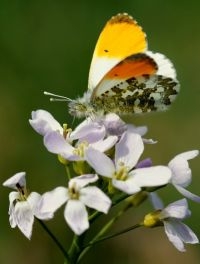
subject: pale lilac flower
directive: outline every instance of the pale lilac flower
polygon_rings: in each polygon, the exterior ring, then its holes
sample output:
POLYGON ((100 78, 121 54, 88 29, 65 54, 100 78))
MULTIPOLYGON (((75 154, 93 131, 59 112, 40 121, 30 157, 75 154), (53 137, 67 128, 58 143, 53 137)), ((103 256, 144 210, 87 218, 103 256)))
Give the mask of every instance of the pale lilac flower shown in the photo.
POLYGON ((106 134, 106 127, 96 120, 92 120, 91 118, 87 118, 81 123, 71 132, 70 137, 73 140, 86 141, 92 143, 96 142, 105 138, 106 134))
POLYGON ((162 200, 158 194, 156 193, 158 192, 150 192, 148 195, 148 197, 154 209, 158 210, 162 208, 164 208, 164 204, 162 200))
POLYGON ((159 219, 163 222, 166 235, 172 244, 180 251, 184 252, 185 250, 184 243, 194 244, 199 243, 199 241, 197 237, 191 229, 186 225, 182 223, 182 220, 190 216, 192 214, 191 213, 188 208, 187 200, 186 199, 182 199, 170 204, 162 210, 160 214, 159 215, 159 219))
POLYGON ((63 134, 63 129, 62 127, 55 119, 50 113, 44 110, 35 110, 37 111, 32 111, 31 115, 32 119, 29 119, 29 122, 31 126, 32 126, 34 130, 43 136, 48 133, 52 131, 57 131, 61 133, 59 134, 63 134))
POLYGON ((87 148, 91 146, 95 149, 100 150, 98 151, 104 152, 114 146, 118 139, 117 136, 108 136, 107 138, 94 142, 90 143, 90 141, 78 141, 75 146, 73 146, 68 142, 65 139, 60 133, 59 133, 55 131, 48 133, 44 138, 44 144, 48 150, 49 151, 53 153, 58 154, 64 158, 68 160, 75 161, 85 160, 85 152, 87 148))
POLYGON ((53 214, 50 213, 46 214, 41 214, 41 213, 37 211, 37 204, 41 197, 41 195, 35 192, 33 192, 28 195, 27 192, 26 187, 25 172, 21 172, 16 174, 3 183, 3 187, 4 186, 17 190, 10 193, 9 196, 10 205, 9 206, 9 219, 11 227, 14 228, 17 226, 25 236, 29 239, 31 238, 33 222, 34 222, 34 216, 35 216, 40 219, 47 219, 45 220, 52 218, 53 214))
POLYGON ((188 160, 192 159, 199 155, 199 151, 197 150, 192 150, 194 151, 190 151, 182 153, 176 156, 170 161, 168 165, 172 172, 172 176, 171 181, 172 184, 183 196, 196 202, 200 202, 200 197, 192 193, 184 188, 188 187, 191 182, 192 178, 192 175, 191 170, 189 166, 188 160))
POLYGON ((152 160, 149 158, 145 158, 147 159, 142 160, 137 163, 136 168, 142 168, 151 167, 152 165, 152 160))
POLYGON ((107 213, 111 205, 111 201, 98 187, 94 186, 85 186, 98 180, 98 176, 93 174, 85 174, 72 179, 69 182, 68 188, 62 187, 58 187, 55 189, 42 195, 42 198, 38 207, 41 213, 53 213, 62 205, 67 202, 64 212, 64 216, 66 221, 72 230, 78 235, 82 234, 86 230, 89 228, 88 214, 86 209, 86 205, 87 206, 103 213, 107 213))
MULTIPOLYGON (((131 133, 133 133, 141 135, 142 137, 146 134, 148 130, 146 126, 138 126, 138 127, 132 124, 127 124, 117 115, 113 113, 109 113, 111 114, 108 114, 102 119, 100 123, 105 126, 106 131, 108 135, 116 135, 120 137, 124 132, 128 130, 133 132, 131 133)), ((143 138, 143 142, 149 144, 154 144, 157 142, 152 139, 147 139, 143 138)))
POLYGON ((102 119, 100 123, 104 126, 108 135, 115 135, 120 136, 124 133, 123 132, 127 130, 127 126, 125 122, 117 115, 113 113, 109 113, 102 119))
POLYGON ((129 130, 126 130, 121 137, 120 141, 116 144, 115 149, 115 158, 114 162, 108 157, 103 153, 91 147, 86 150, 86 159, 92 168, 93 167, 98 174, 112 179, 113 186, 122 191, 128 194, 132 194, 136 193, 140 191, 142 187, 152 187, 164 185, 168 183, 171 176, 171 172, 169 168, 165 166, 158 166, 142 168, 135 168, 142 153, 144 149, 143 141, 140 135, 136 134, 129 130))
POLYGON ((121 136, 123 133, 127 128, 127 126, 125 122, 121 120, 119 116, 113 113, 110 113, 104 116, 96 116, 95 118, 91 118, 89 117, 78 126, 76 128, 71 134, 72 139, 79 139, 79 140, 84 137, 87 141, 86 135, 87 137, 89 132, 89 139, 91 143, 91 132, 94 133, 95 138, 95 140, 97 136, 99 140, 109 135, 121 136))
MULTIPOLYGON (((77 126, 75 130, 71 133, 70 137, 73 139, 77 139, 88 140, 92 143, 93 142, 91 139, 93 134, 95 141, 102 139, 106 136, 113 135, 120 137, 127 129, 131 129, 132 131, 133 132, 142 136, 147 133, 147 128, 148 127, 144 126, 137 127, 132 124, 126 124, 119 116, 114 113, 110 113, 104 116, 96 116, 94 119, 89 117, 84 120, 81 124, 77 126)), ((145 141, 152 141, 148 143, 154 143, 154 141, 145 139, 145 141)))
MULTIPOLYGON (((37 111, 32 111, 31 115, 32 119, 29 119, 29 122, 31 126, 32 126, 34 130, 43 136, 51 132, 56 131, 63 135, 63 128, 55 118, 48 112, 44 110, 35 110, 37 111)), ((92 137, 94 137, 94 141, 97 141, 104 138, 105 136, 105 127, 100 125, 98 122, 95 122, 88 118, 81 123, 77 126, 75 130, 68 134, 68 139, 75 140, 77 139, 82 140, 88 140, 88 138, 92 141, 92 137)))

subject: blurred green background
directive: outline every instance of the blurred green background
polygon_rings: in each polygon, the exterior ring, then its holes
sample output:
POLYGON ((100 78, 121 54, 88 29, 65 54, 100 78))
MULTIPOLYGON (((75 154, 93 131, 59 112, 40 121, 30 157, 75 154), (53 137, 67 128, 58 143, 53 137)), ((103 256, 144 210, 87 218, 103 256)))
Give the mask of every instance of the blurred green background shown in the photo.
MULTIPOLYGON (((74 98, 83 93, 87 86, 88 71, 93 50, 98 36, 103 26, 109 18, 119 12, 128 12, 136 18, 147 34, 150 50, 162 52, 168 56, 175 64, 181 85, 181 92, 169 112, 133 117, 132 121, 137 125, 147 125, 149 129, 147 137, 157 139, 159 144, 147 147, 143 157, 151 156, 155 164, 165 164, 178 153, 188 150, 199 148, 200 126, 199 122, 200 80, 199 76, 200 62, 200 1, 194 1, 155 0, 150 1, 138 0, 104 0, 100 1, 84 0, 65 0, 52 1, 38 0, 30 1, 26 0, 10 1, 0 0, 0 80, 1 98, 0 102, 1 138, 0 173, 1 183, 18 171, 26 171, 29 189, 42 193, 65 183, 65 175, 63 167, 57 162, 56 156, 47 152, 43 146, 42 138, 33 131, 28 122, 32 110, 45 109, 49 111, 62 123, 67 122, 71 124, 72 120, 67 113, 67 103, 50 103, 47 97, 42 94, 44 90, 74 98)), ((189 245, 186 253, 179 253, 168 241, 162 228, 148 230, 140 229, 95 246, 86 256, 82 263, 136 264, 152 263, 157 264, 164 263, 188 263, 195 264, 200 263, 200 249, 198 245, 193 246, 189 245)), ((17 229, 12 230, 9 225, 7 212, 8 208, 8 194, 10 190, 1 187, 0 195, 1 199, 0 263, 5 264, 17 263, 24 264, 54 264, 63 263, 62 255, 39 225, 35 223, 31 241, 27 240, 17 229)), ((69 245, 72 235, 63 219, 62 208, 56 215, 55 219, 47 223, 65 245, 69 245)), ((151 208, 148 204, 123 216, 113 230, 118 230, 136 223, 151 208)), ((187 222, 200 238, 200 216, 199 211, 200 205, 189 202, 193 215, 187 222)), ((195 193, 200 194, 199 157, 190 162, 193 172, 193 182, 189 189, 195 193)), ((161 193, 166 203, 182 198, 174 189, 168 188, 161 193)))

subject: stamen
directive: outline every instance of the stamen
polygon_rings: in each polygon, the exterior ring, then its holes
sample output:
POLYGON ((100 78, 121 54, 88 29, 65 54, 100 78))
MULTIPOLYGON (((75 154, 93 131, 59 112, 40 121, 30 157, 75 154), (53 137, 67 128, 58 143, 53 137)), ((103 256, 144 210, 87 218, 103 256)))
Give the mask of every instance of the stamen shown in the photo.
POLYGON ((68 193, 70 197, 70 199, 78 200, 79 198, 80 193, 79 192, 78 185, 77 187, 76 182, 75 184, 74 182, 72 186, 69 186, 68 193))
POLYGON ((119 170, 115 172, 113 176, 113 178, 118 180, 125 181, 127 179, 128 175, 128 171, 126 167, 124 166, 122 166, 122 167, 118 169, 119 170))

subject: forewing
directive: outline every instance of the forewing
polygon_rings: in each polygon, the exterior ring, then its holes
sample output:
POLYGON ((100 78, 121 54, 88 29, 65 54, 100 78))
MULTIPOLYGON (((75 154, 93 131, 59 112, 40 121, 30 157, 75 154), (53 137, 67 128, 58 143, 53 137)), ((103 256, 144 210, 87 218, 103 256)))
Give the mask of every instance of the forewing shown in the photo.
POLYGON ((111 18, 107 23, 101 33, 96 44, 90 68, 89 77, 89 81, 88 87, 91 91, 96 87, 105 74, 117 64, 128 56, 146 51, 147 47, 146 34, 142 30, 142 29, 132 17, 125 13, 123 14, 119 14, 111 18))
POLYGON ((137 53, 139 54, 132 55, 126 58, 120 62, 115 66, 105 75, 97 86, 93 91, 92 96, 92 100, 96 98, 96 97, 100 97, 103 94, 111 94, 109 95, 110 97, 112 93, 110 92, 111 88, 112 88, 119 85, 120 84, 121 89, 123 89, 123 85, 122 83, 127 80, 134 77, 138 77, 144 75, 151 75, 156 73, 157 71, 157 65, 153 59, 147 55, 143 53, 137 53))

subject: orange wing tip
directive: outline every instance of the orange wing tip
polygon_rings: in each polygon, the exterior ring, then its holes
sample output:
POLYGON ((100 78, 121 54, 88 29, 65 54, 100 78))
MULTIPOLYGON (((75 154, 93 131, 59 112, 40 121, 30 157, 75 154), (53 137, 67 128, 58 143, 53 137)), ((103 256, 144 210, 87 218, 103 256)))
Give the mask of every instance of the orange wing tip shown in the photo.
POLYGON ((108 22, 109 23, 121 23, 119 22, 125 23, 123 22, 127 23, 134 24, 136 23, 137 25, 137 23, 132 16, 131 16, 127 13, 118 13, 118 14, 112 17, 111 18, 108 22))
POLYGON ((114 24, 125 23, 130 24, 137 25, 143 33, 145 37, 146 40, 146 33, 144 32, 142 27, 138 24, 137 20, 134 19, 133 16, 129 15, 129 14, 125 12, 123 13, 119 13, 116 15, 111 17, 111 19, 106 23, 110 24, 114 24))

